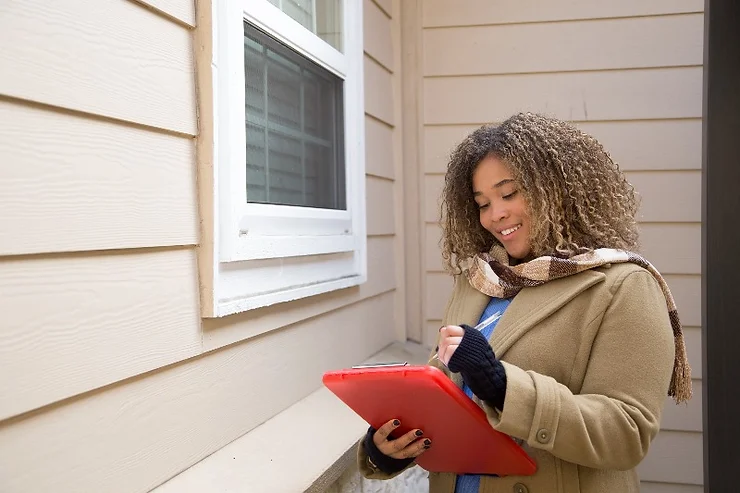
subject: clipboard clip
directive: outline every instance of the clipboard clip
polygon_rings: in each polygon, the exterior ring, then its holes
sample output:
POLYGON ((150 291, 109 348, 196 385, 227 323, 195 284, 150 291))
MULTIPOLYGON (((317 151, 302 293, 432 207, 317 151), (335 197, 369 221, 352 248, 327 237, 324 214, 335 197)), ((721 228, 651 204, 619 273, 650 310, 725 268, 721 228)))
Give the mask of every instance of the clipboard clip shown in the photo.
POLYGON ((402 366, 408 366, 408 362, 387 362, 385 363, 380 363, 366 364, 353 366, 350 368, 355 369, 379 368, 391 367, 402 366))

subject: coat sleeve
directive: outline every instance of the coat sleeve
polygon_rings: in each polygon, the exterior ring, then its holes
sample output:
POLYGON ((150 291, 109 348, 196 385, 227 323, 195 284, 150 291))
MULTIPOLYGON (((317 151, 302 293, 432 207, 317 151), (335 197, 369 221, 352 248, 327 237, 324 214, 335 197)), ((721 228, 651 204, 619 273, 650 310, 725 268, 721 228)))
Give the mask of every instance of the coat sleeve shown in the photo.
POLYGON ((552 378, 503 362, 507 376, 506 406, 502 412, 483 404, 494 429, 525 441, 532 447, 544 450, 563 460, 592 468, 625 470, 633 468, 646 456, 650 443, 659 431, 661 413, 666 399, 674 362, 674 338, 663 295, 657 282, 648 271, 633 271, 615 283, 611 290, 613 297, 603 317, 593 343, 586 373, 580 393, 575 394, 552 378))

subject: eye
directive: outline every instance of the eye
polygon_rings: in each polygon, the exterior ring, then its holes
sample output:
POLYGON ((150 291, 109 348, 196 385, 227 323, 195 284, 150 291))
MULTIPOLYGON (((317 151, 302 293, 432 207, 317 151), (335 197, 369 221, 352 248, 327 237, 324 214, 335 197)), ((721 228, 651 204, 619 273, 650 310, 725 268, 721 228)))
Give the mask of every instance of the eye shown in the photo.
POLYGON ((487 208, 490 205, 488 204, 482 204, 484 205, 478 204, 478 208, 479 210, 483 210, 487 208))
POLYGON ((516 190, 511 193, 503 196, 501 197, 505 200, 508 200, 514 197, 518 192, 518 190, 516 190))

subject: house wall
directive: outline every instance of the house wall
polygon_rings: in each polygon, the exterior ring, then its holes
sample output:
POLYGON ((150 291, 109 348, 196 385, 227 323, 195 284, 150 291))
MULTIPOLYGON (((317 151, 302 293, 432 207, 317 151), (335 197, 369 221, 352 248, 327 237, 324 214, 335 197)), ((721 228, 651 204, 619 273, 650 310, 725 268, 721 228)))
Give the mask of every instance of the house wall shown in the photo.
POLYGON ((417 221, 422 239, 423 265, 421 270, 423 342, 433 348, 452 280, 443 272, 439 250, 438 201, 449 151, 464 135, 483 123, 500 121, 518 111, 538 111, 573 122, 605 143, 643 198, 639 219, 643 254, 664 274, 675 297, 685 329, 689 355, 693 370, 695 398, 686 406, 677 407, 668 399, 661 430, 640 470, 644 492, 702 492, 702 380, 700 336, 700 233, 703 1, 694 0, 601 2, 581 1, 522 2, 518 0, 424 0, 419 39, 422 118, 418 125, 422 138, 419 145, 421 213, 417 221))
POLYGON ((198 132, 193 36, 197 28, 194 2, 187 0, 62 0, 55 2, 11 0, 0 5, 0 182, 0 427, 0 492, 143 492, 151 490, 318 389, 324 370, 356 364, 403 335, 403 248, 401 202, 399 76, 400 50, 397 0, 365 1, 368 282, 358 287, 220 319, 200 319, 196 254, 199 238, 195 148, 198 132))

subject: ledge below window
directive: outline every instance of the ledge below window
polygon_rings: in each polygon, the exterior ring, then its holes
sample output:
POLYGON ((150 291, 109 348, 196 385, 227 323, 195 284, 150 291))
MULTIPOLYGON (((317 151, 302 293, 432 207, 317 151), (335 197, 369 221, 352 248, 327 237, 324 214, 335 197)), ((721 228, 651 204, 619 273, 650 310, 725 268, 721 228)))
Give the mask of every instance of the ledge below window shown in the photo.
MULTIPOLYGON (((355 445, 367 429, 367 423, 339 400, 326 387, 322 387, 249 432, 153 490, 153 493, 179 493, 191 491, 202 493, 216 492, 291 491, 323 491, 334 482, 355 459, 355 445)), ((416 343, 394 343, 369 358, 366 363, 407 361, 411 364, 425 364, 430 352, 416 343)))

